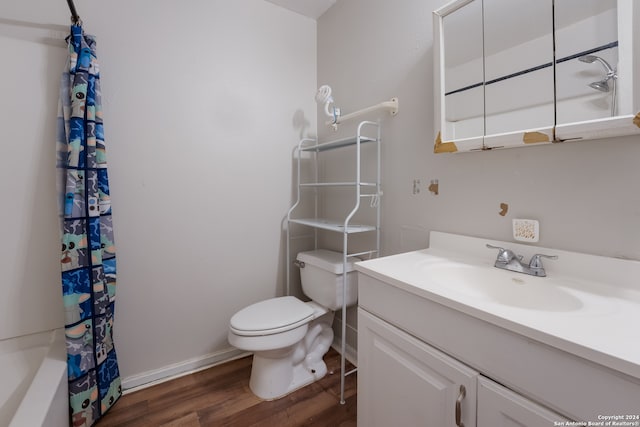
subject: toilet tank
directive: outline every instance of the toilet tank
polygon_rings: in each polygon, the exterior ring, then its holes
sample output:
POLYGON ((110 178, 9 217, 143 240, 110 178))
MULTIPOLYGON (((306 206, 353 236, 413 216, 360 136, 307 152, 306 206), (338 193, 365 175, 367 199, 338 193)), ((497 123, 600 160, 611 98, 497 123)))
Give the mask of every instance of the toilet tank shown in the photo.
MULTIPOLYGON (((343 304, 343 253, 322 249, 317 250, 298 253, 297 258, 300 264, 301 284, 304 294, 314 301, 331 310, 341 309, 343 304)), ((351 306, 357 304, 357 276, 353 264, 361 260, 355 257, 347 257, 346 305, 351 306)))

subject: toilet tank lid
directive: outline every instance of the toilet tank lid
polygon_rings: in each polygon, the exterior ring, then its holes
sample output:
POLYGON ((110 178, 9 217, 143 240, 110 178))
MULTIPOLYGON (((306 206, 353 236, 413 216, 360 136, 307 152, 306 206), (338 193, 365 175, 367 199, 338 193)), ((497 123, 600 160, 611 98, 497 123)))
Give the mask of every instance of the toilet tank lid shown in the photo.
POLYGON ((294 326, 312 317, 314 313, 313 308, 295 297, 289 296, 265 300, 255 303, 242 309, 232 316, 230 323, 231 329, 236 331, 253 332, 264 332, 294 326))
MULTIPOLYGON (((343 274, 343 253, 322 249, 316 249, 316 250, 297 253, 297 260, 317 267, 335 274, 343 274)), ((354 271, 354 263, 362 260, 358 258, 351 256, 347 258, 346 272, 354 271)))

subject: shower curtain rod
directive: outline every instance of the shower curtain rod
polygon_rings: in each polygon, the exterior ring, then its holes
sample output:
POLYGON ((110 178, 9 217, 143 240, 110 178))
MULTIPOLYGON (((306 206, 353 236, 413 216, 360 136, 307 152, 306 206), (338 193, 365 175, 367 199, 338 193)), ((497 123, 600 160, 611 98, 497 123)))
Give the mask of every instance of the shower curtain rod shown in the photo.
POLYGON ((67 0, 67 3, 71 13, 71 19, 72 23, 77 24, 81 22, 80 18, 77 13, 73 0, 67 0))

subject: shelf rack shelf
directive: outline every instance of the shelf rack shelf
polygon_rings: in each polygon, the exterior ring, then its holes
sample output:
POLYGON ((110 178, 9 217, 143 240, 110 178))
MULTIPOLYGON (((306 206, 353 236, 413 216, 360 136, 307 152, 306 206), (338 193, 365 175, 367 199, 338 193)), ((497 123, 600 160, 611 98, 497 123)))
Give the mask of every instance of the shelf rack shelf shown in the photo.
MULTIPOLYGON (((297 199, 287 213, 286 239, 287 243, 286 256, 287 261, 286 272, 287 295, 290 295, 291 244, 292 238, 290 232, 291 224, 297 224, 312 228, 314 232, 314 247, 318 247, 317 230, 336 232, 343 234, 343 272, 342 276, 343 284, 343 301, 346 301, 347 277, 347 257, 352 256, 365 256, 374 257, 380 255, 380 235, 381 213, 380 199, 382 195, 381 184, 381 130, 379 122, 363 121, 358 124, 356 133, 351 137, 320 143, 316 140, 307 138, 300 141, 294 155, 297 159, 297 199), (294 214, 301 203, 301 193, 303 189, 318 189, 324 187, 347 187, 353 189, 353 206, 349 213, 342 220, 333 220, 321 218, 295 218, 294 214), (319 153, 340 148, 351 147, 355 150, 354 181, 324 182, 318 181, 317 177, 319 153), (374 144, 378 147, 375 153, 377 166, 377 173, 373 182, 362 182, 361 177, 361 165, 362 157, 361 148, 362 144, 374 144), (375 234, 375 247, 358 253, 349 253, 348 235, 367 232, 375 234), (301 183, 301 152, 311 152, 314 156, 316 178, 315 182, 301 183), (375 224, 352 224, 352 219, 361 207, 361 200, 367 198, 371 199, 368 205, 376 209, 376 217, 375 224), (375 133, 375 137, 361 135, 364 128, 375 133), (364 188, 367 192, 363 193, 364 188)), ((346 305, 342 306, 341 367, 340 403, 344 405, 344 390, 345 376, 355 371, 345 372, 346 336, 346 305)), ((318 212, 317 192, 314 201, 314 211, 318 212)))
POLYGON ((348 234, 367 232, 376 230, 376 226, 357 224, 350 224, 345 227, 344 223, 340 223, 336 221, 321 219, 306 218, 308 219, 290 219, 289 221, 293 223, 300 224, 324 230, 339 232, 344 232, 348 234))
MULTIPOLYGON (((316 183, 301 183, 299 187, 328 187, 333 186, 337 187, 342 186, 352 187, 358 185, 356 182, 320 182, 316 183)), ((368 187, 373 187, 377 186, 377 183, 372 183, 362 182, 359 186, 368 187)))
POLYGON ((362 144, 372 142, 377 142, 377 138, 373 138, 361 136, 359 138, 356 136, 326 142, 322 143, 318 143, 313 140, 305 140, 308 141, 314 141, 314 145, 299 146, 298 151, 308 152, 310 151, 321 152, 346 147, 358 144, 362 144))

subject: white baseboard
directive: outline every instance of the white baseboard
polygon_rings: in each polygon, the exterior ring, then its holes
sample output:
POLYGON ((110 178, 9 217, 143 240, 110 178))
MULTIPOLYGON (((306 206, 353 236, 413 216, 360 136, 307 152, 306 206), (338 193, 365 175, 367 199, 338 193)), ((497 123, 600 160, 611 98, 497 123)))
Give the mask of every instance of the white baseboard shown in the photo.
POLYGON ((126 394, 164 382, 203 370, 219 364, 240 358, 252 354, 231 347, 223 350, 169 365, 164 367, 148 371, 128 377, 122 379, 122 388, 126 394))

